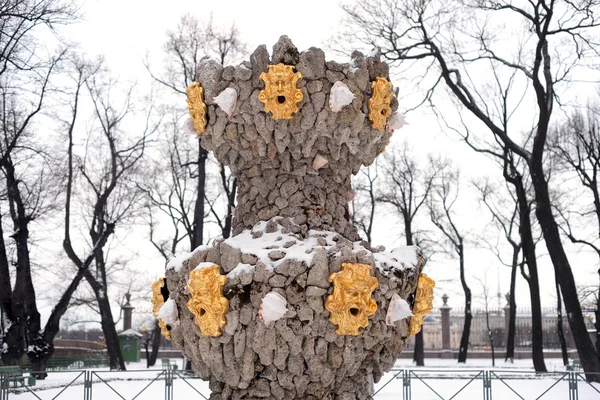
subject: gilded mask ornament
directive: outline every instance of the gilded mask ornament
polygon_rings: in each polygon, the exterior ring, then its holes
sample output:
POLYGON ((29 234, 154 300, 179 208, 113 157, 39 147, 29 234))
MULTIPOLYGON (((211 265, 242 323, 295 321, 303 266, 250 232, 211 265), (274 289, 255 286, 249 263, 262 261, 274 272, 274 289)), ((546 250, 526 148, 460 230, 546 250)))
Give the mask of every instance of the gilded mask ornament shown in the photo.
POLYGON ((204 96, 204 90, 199 82, 194 82, 186 89, 189 114, 193 122, 195 130, 200 137, 205 130, 207 122, 206 115, 207 108, 203 98, 204 96))
POLYGON ((203 336, 217 337, 222 335, 222 329, 226 323, 226 316, 229 306, 229 302, 223 295, 223 288, 226 282, 226 277, 220 274, 220 265, 214 264, 211 266, 193 270, 190 274, 187 286, 192 297, 187 304, 188 308, 195 316, 194 320, 200 329, 203 336))
POLYGON ((390 105, 392 94, 392 84, 385 78, 381 77, 377 77, 376 80, 371 83, 372 95, 368 102, 369 114, 369 119, 371 120, 373 128, 382 131, 386 125, 387 118, 391 115, 392 111, 390 105))
POLYGON ((303 96, 302 91, 296 87, 297 81, 303 77, 300 72, 293 73, 293 66, 281 63, 268 66, 268 73, 262 72, 259 78, 265 82, 265 89, 260 91, 258 99, 265 104, 264 108, 265 112, 272 112, 272 118, 276 120, 292 118, 292 114, 298 112, 299 109, 297 103, 303 100, 303 96))
POLYGON ((162 335, 169 340, 171 340, 170 326, 169 326, 157 316, 159 311, 165 302, 165 298, 168 298, 168 290, 166 286, 164 278, 161 277, 156 281, 152 285, 152 289, 153 295, 152 300, 153 310, 153 314, 158 320, 162 335))
POLYGON ((355 336, 359 335, 359 328, 363 328, 367 327, 369 323, 368 318, 374 314, 377 310, 377 305, 372 296, 372 292, 378 285, 378 280, 370 275, 371 266, 363 264, 342 263, 342 271, 330 275, 329 282, 333 282, 334 288, 333 294, 328 297, 325 306, 327 310, 331 313, 330 321, 334 324, 338 326, 336 332, 339 335, 350 335, 355 336))
POLYGON ((433 289, 435 286, 435 282, 425 274, 421 273, 418 279, 418 284, 412 311, 414 316, 410 318, 409 329, 409 336, 417 334, 421 329, 424 316, 428 314, 433 308, 432 302, 434 297, 433 294, 433 289))

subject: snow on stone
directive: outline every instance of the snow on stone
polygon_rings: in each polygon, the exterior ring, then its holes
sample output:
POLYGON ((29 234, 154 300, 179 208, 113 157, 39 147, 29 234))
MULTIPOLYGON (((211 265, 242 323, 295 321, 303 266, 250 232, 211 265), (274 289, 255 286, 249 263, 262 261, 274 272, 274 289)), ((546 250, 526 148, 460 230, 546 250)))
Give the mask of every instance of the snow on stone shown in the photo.
POLYGON ((393 325, 396 321, 404 319, 413 316, 409 304, 397 294, 394 294, 390 302, 387 313, 386 318, 386 325, 393 325))
POLYGON ((164 322, 169 325, 173 325, 178 319, 178 312, 176 303, 173 299, 169 298, 161 307, 158 312, 157 317, 164 322))
POLYGON ((350 90, 347 85, 340 81, 336 81, 332 87, 330 94, 330 98, 329 103, 330 107, 333 112, 337 112, 341 111, 343 107, 347 106, 349 104, 354 100, 355 96, 350 90))
POLYGON ((253 254, 271 271, 275 268, 283 263, 286 259, 292 259, 300 261, 310 266, 314 255, 314 248, 320 245, 318 239, 323 238, 327 244, 323 247, 327 249, 336 245, 332 238, 338 233, 332 232, 325 232, 312 230, 308 233, 309 237, 305 239, 291 233, 281 233, 281 225, 277 225, 277 229, 273 232, 265 232, 267 221, 261 221, 250 230, 248 228, 238 235, 227 239, 225 242, 232 247, 239 249, 242 253, 253 254), (272 260, 268 254, 276 250, 284 253, 284 257, 277 260, 272 260), (253 233, 259 232, 263 234, 258 237, 253 237, 253 233), (294 243, 289 247, 283 247, 290 242, 294 243))
POLYGON ((9 348, 7 343, 5 341, 2 345, 2 351, 3 353, 7 353, 9 348))
POLYGON ((420 249, 416 246, 407 246, 394 249, 390 252, 381 252, 373 254, 376 262, 376 266, 383 274, 387 276, 387 271, 397 269, 404 270, 402 269, 415 268, 418 264, 417 254, 420 249))
POLYGON ((172 257, 168 262, 166 268, 169 269, 173 269, 178 272, 183 265, 183 263, 193 257, 196 252, 204 251, 209 249, 209 246, 203 245, 199 246, 191 252, 180 254, 182 255, 172 257))
POLYGON ((237 91, 233 88, 228 88, 223 90, 219 95, 213 98, 213 102, 217 104, 230 118, 236 106, 237 100, 237 91))
MULTIPOLYGON (((277 224, 273 232, 266 232, 267 221, 261 221, 251 229, 246 229, 241 233, 224 241, 228 245, 239 250, 242 253, 255 255, 262 264, 271 272, 288 259, 300 261, 311 267, 316 248, 322 248, 328 251, 336 247, 339 234, 335 232, 309 230, 308 237, 304 238, 300 235, 282 232, 282 226, 277 224), (279 253, 276 257, 272 257, 274 252, 279 253)), ((388 276, 390 271, 397 269, 402 270, 416 267, 418 263, 417 255, 418 247, 414 246, 403 247, 395 249, 390 252, 383 252, 385 248, 380 246, 373 248, 373 256, 375 260, 375 266, 384 276, 388 276)), ((353 253, 365 252, 370 253, 360 242, 353 242, 351 249, 353 253)), ((230 273, 232 278, 247 270, 245 264, 240 264, 230 273), (237 268, 242 268, 238 271, 234 272, 237 268)), ((275 217, 270 221, 277 221, 282 217, 275 217)))
POLYGON ((394 112, 391 116, 387 122, 386 127, 387 132, 390 132, 399 129, 408 124, 403 114, 396 112, 394 112))
POLYGON ((356 65, 356 60, 353 58, 352 58, 349 63, 349 72, 356 73, 359 69, 356 65))
POLYGON ((288 311, 287 306, 287 302, 285 298, 280 294, 272 291, 267 294, 262 300, 260 311, 260 315, 263 322, 267 325, 278 320, 288 311))
POLYGON ((253 265, 243 263, 239 263, 234 269, 227 274, 227 279, 231 279, 240 275, 244 273, 253 273, 255 269, 255 266, 253 265))
POLYGON ((194 271, 203 269, 208 268, 209 268, 215 265, 215 263, 211 262, 201 262, 195 267, 194 271))

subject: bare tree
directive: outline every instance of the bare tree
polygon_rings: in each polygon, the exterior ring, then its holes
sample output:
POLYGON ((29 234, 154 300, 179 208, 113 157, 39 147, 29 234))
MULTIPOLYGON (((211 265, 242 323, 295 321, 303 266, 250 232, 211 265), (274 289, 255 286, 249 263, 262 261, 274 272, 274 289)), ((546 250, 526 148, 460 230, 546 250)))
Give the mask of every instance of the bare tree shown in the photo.
MULTIPOLYGON (((418 244, 419 238, 423 239, 422 231, 416 229, 416 219, 419 212, 426 201, 432 189, 434 180, 437 176, 437 170, 440 164, 430 161, 426 168, 419 166, 417 162, 409 153, 408 144, 404 143, 401 150, 395 150, 385 154, 383 172, 385 177, 385 181, 378 196, 378 200, 387 205, 403 220, 404 234, 407 246, 418 244)), ((424 352, 423 329, 415 336, 414 360, 418 366, 424 366, 424 352)))
POLYGON ((459 261, 460 280, 465 295, 464 324, 459 348, 458 363, 465 363, 467 359, 470 332, 472 317, 472 294, 466 280, 465 265, 465 233, 461 231, 456 223, 455 207, 460 191, 460 174, 459 170, 446 161, 436 160, 437 177, 432 185, 431 193, 427 201, 431 222, 438 228, 449 247, 448 253, 456 256, 459 261))
POLYGON ((376 184, 379 174, 377 160, 374 165, 361 169, 357 178, 353 179, 354 193, 354 197, 351 202, 352 206, 352 213, 351 215, 352 223, 360 229, 365 235, 368 243, 372 244, 372 238, 373 226, 377 201, 376 184))
POLYGON ((555 207, 564 220, 560 227, 566 236, 574 243, 586 246, 592 250, 600 259, 600 194, 598 183, 600 172, 600 105, 592 103, 588 105, 586 115, 580 111, 574 112, 565 122, 554 130, 550 143, 550 149, 563 173, 575 173, 584 190, 591 199, 591 207, 586 207, 579 202, 575 206, 575 210, 564 210, 559 207, 555 207), (594 217, 595 232, 589 238, 583 233, 578 233, 573 225, 573 217, 578 217, 583 220, 583 226, 590 226, 590 216, 594 217))
POLYGON ((124 127, 126 117, 136 114, 135 100, 132 87, 121 94, 122 102, 115 100, 119 97, 117 84, 104 70, 87 79, 86 85, 94 110, 94 123, 80 157, 74 153, 75 140, 72 128, 68 133, 68 173, 65 206, 65 235, 63 243, 64 250, 77 269, 83 270, 83 276, 94 293, 100 314, 102 328, 106 341, 111 369, 126 369, 120 350, 108 292, 108 269, 110 265, 106 246, 108 238, 113 234, 117 225, 122 225, 136 217, 141 204, 142 192, 137 189, 136 178, 146 149, 149 136, 157 129, 150 117, 153 106, 152 101, 145 101, 145 125, 137 135, 124 127), (81 236, 77 242, 87 243, 83 258, 78 255, 72 244, 72 218, 81 213, 86 220, 80 222, 88 227, 89 237, 81 236), (75 193, 76 185, 82 189, 75 193))
MULTIPOLYGON (((509 323, 507 335, 506 352, 505 361, 514 362, 515 336, 516 314, 516 278, 520 266, 524 274, 523 263, 520 258, 522 247, 521 238, 518 231, 518 207, 514 199, 507 199, 499 193, 499 189, 486 180, 482 182, 474 182, 474 185, 478 191, 480 196, 480 200, 488 210, 492 216, 492 221, 495 227, 496 238, 490 240, 484 239, 490 249, 501 263, 511 269, 510 287, 508 295, 509 309, 509 323), (503 247, 498 244, 498 236, 502 237, 511 248, 511 255, 510 260, 505 260, 503 247), (512 209, 507 207, 507 205, 512 205, 512 209)), ((508 193, 512 196, 509 188, 508 193)))
MULTIPOLYGON (((569 116, 565 122, 556 127, 550 140, 550 149, 554 166, 562 177, 575 173, 579 181, 581 190, 572 187, 570 191, 572 200, 569 205, 555 203, 555 208, 562 221, 559 227, 571 242, 589 248, 600 258, 600 194, 598 186, 598 182, 600 171, 600 104, 590 101, 584 112, 577 110, 569 116), (594 230, 590 231, 590 226, 595 226, 594 230)), ((600 302, 596 300, 592 309, 596 312, 596 351, 600 356, 600 302)), ((565 340, 562 328, 562 320, 559 320, 559 333, 561 333, 561 348, 565 340)), ((558 293, 557 308, 562 317, 562 309, 560 293, 558 293)), ((591 292, 596 293, 598 287, 594 286, 591 292)), ((582 309, 587 307, 582 303, 582 309)), ((563 350, 563 360, 565 355, 563 350)))
MULTIPOLYGON (((0 325, 4 335, 1 346, 7 351, 2 351, 2 362, 9 365, 17 364, 26 350, 35 371, 43 371, 43 365, 39 362, 52 354, 52 339, 45 336, 42 331, 32 278, 31 241, 31 225, 46 218, 52 211, 61 185, 54 150, 35 135, 39 128, 35 123, 46 108, 52 87, 51 81, 64 57, 66 50, 61 50, 53 56, 43 47, 40 35, 54 32, 54 27, 77 20, 72 1, 48 0, 8 0, 0 3, 0 134, 0 168, 2 172, 2 182, 0 236, 4 234, 7 216, 12 225, 12 241, 6 242, 0 238, 0 325), (11 279, 10 263, 15 265, 15 273, 11 279), (14 247, 14 257, 9 250, 14 247)), ((42 380, 46 375, 42 373, 36 376, 42 380)))
MULTIPOLYGON (((188 112, 175 107, 172 111, 174 122, 169 140, 163 144, 163 154, 168 154, 172 170, 167 172, 166 182, 172 182, 167 188, 161 187, 144 188, 149 195, 151 212, 157 210, 169 219, 176 237, 168 243, 163 239, 156 237, 155 227, 160 217, 155 215, 150 216, 151 239, 155 246, 161 248, 161 254, 168 258, 175 252, 179 243, 188 237, 191 250, 204 243, 204 227, 210 214, 221 231, 221 235, 226 238, 231 235, 232 219, 237 190, 237 182, 223 165, 218 166, 217 180, 220 190, 214 194, 206 190, 209 174, 208 153, 201 145, 199 139, 192 150, 188 138, 175 138, 180 132, 181 121, 188 112), (220 205, 225 202, 225 212, 219 211, 220 205)), ((236 59, 246 51, 238 30, 232 25, 228 30, 222 31, 216 28, 211 19, 204 25, 196 18, 190 15, 184 15, 175 29, 168 32, 165 47, 165 70, 163 75, 154 74, 148 62, 146 66, 153 79, 176 94, 185 95, 185 88, 197 79, 199 65, 206 56, 215 56, 223 65, 236 59)))
MULTIPOLYGON (((426 70, 420 81, 428 86, 427 100, 432 100, 439 87, 444 86, 452 99, 480 126, 484 126, 487 137, 524 161, 531 176, 536 204, 535 212, 543 233, 547 248, 558 277, 572 333, 585 371, 600 371, 600 360, 588 335, 580 305, 576 295, 576 285, 553 210, 544 162, 551 117, 560 84, 569 81, 588 55, 598 56, 598 47, 593 38, 595 30, 600 24, 597 14, 599 5, 594 1, 577 4, 567 1, 550 1, 542 0, 519 3, 501 0, 435 2, 431 0, 378 0, 345 7, 352 30, 350 34, 368 44, 381 46, 383 55, 389 60, 401 63, 420 63, 426 70), (525 106, 534 119, 532 126, 518 129, 533 132, 530 139, 524 140, 511 134, 509 127, 520 122, 512 117, 525 106), (514 31, 508 37, 515 40, 512 55, 500 50, 508 45, 497 33, 508 18, 514 31), (516 79, 525 84, 513 85, 516 79)), ((600 377, 589 375, 588 379, 597 381, 600 377)))
POLYGON ((490 291, 490 287, 488 283, 487 276, 487 270, 484 275, 484 279, 476 278, 480 285, 481 289, 481 299, 484 305, 484 310, 486 318, 486 324, 488 340, 490 341, 492 360, 492 366, 496 367, 495 366, 495 353, 494 338, 492 329, 490 325, 490 304, 492 297, 490 291))

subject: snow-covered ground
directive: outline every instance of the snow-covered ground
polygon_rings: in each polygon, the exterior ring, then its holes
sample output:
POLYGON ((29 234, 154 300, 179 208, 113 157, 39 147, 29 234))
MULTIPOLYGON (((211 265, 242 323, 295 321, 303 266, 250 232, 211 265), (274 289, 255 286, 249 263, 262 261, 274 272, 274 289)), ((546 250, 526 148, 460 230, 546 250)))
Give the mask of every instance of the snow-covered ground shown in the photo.
MULTIPOLYGON (((410 369, 410 386, 412 399, 424 400, 443 399, 476 399, 483 398, 483 389, 481 371, 486 370, 494 371, 492 375, 492 391, 494 399, 536 399, 543 394, 542 399, 569 399, 569 385, 560 359, 546 359, 546 364, 550 373, 538 376, 533 371, 531 360, 515 360, 515 364, 505 364, 502 359, 492 368, 490 359, 472 359, 465 365, 459 366, 455 360, 433 359, 425 359, 426 367, 418 368, 413 366, 410 359, 402 359, 397 362, 393 371, 385 375, 375 388, 380 391, 376 394, 375 399, 399 400, 403 398, 403 382, 401 369, 410 369)), ((145 363, 128 363, 128 372, 113 372, 103 369, 94 369, 92 391, 94 400, 124 399, 161 400, 165 398, 165 384, 161 369, 146 370, 145 363)), ((35 395, 29 392, 10 393, 9 399, 21 400, 48 399, 54 398, 72 400, 83 399, 83 386, 84 376, 82 372, 63 371, 50 373, 47 379, 39 382, 35 387, 35 395), (71 382, 71 386, 64 388, 71 382)), ((208 398, 210 394, 207 382, 182 375, 183 379, 176 375, 173 388, 174 399, 190 400, 208 398)), ((579 399, 585 400, 600 399, 600 385, 592 386, 580 378, 578 383, 579 399)), ((173 359, 178 365, 181 371, 182 359, 173 359)))

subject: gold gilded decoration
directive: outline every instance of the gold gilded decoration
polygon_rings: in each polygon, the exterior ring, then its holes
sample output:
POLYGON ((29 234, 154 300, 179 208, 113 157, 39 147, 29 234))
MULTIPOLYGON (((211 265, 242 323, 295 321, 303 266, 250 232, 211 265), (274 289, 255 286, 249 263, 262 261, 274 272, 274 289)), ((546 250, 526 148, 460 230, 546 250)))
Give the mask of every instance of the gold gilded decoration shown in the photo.
POLYGON ((152 285, 152 289, 153 295, 152 300, 153 310, 153 314, 158 320, 162 335, 169 340, 171 340, 171 334, 165 322, 161 320, 157 317, 159 311, 164 303, 164 298, 161 290, 165 285, 164 278, 161 277, 156 281, 152 285))
POLYGON ((196 131, 200 137, 205 131, 207 122, 206 117, 206 113, 207 109, 203 99, 204 95, 204 90, 199 82, 193 82, 186 90, 187 96, 188 110, 196 131))
POLYGON ((260 91, 259 96, 259 100, 265 104, 264 108, 265 112, 271 112, 274 120, 287 119, 292 119, 292 114, 299 111, 297 103, 303 99, 302 91, 296 87, 297 81, 302 78, 300 72, 293 73, 293 66, 280 63, 278 65, 268 65, 269 73, 262 72, 259 78, 265 82, 265 89, 260 91))
POLYGON ((435 286, 435 282, 425 274, 421 273, 418 279, 418 284, 412 312, 414 316, 410 318, 409 329, 409 336, 417 334, 421 329, 424 316, 428 314, 433 308, 432 302, 434 297, 433 294, 433 289, 435 286))
POLYGON ((369 119, 371 120, 373 128, 383 132, 387 119, 391 114, 392 111, 390 105, 392 94, 392 84, 386 79, 382 77, 377 77, 376 80, 371 83, 372 95, 368 102, 369 114, 369 119))
POLYGON ((192 297, 187 304, 188 308, 195 316, 194 321, 199 327, 203 336, 216 337, 222 335, 222 329, 226 322, 226 316, 229 306, 229 302, 223 295, 223 288, 226 282, 226 277, 220 274, 220 265, 214 264, 211 266, 193 270, 190 274, 187 286, 192 297))
POLYGON ((359 335, 359 328, 363 328, 367 327, 369 323, 368 318, 374 314, 377 310, 377 305, 375 301, 372 297, 372 292, 378 285, 378 280, 370 275, 372 267, 368 265, 362 264, 343 263, 341 272, 331 274, 329 278, 329 282, 333 282, 334 286, 333 294, 328 297, 325 306, 327 310, 331 313, 330 321, 338 327, 336 331, 337 335, 350 335, 355 336, 359 335))

